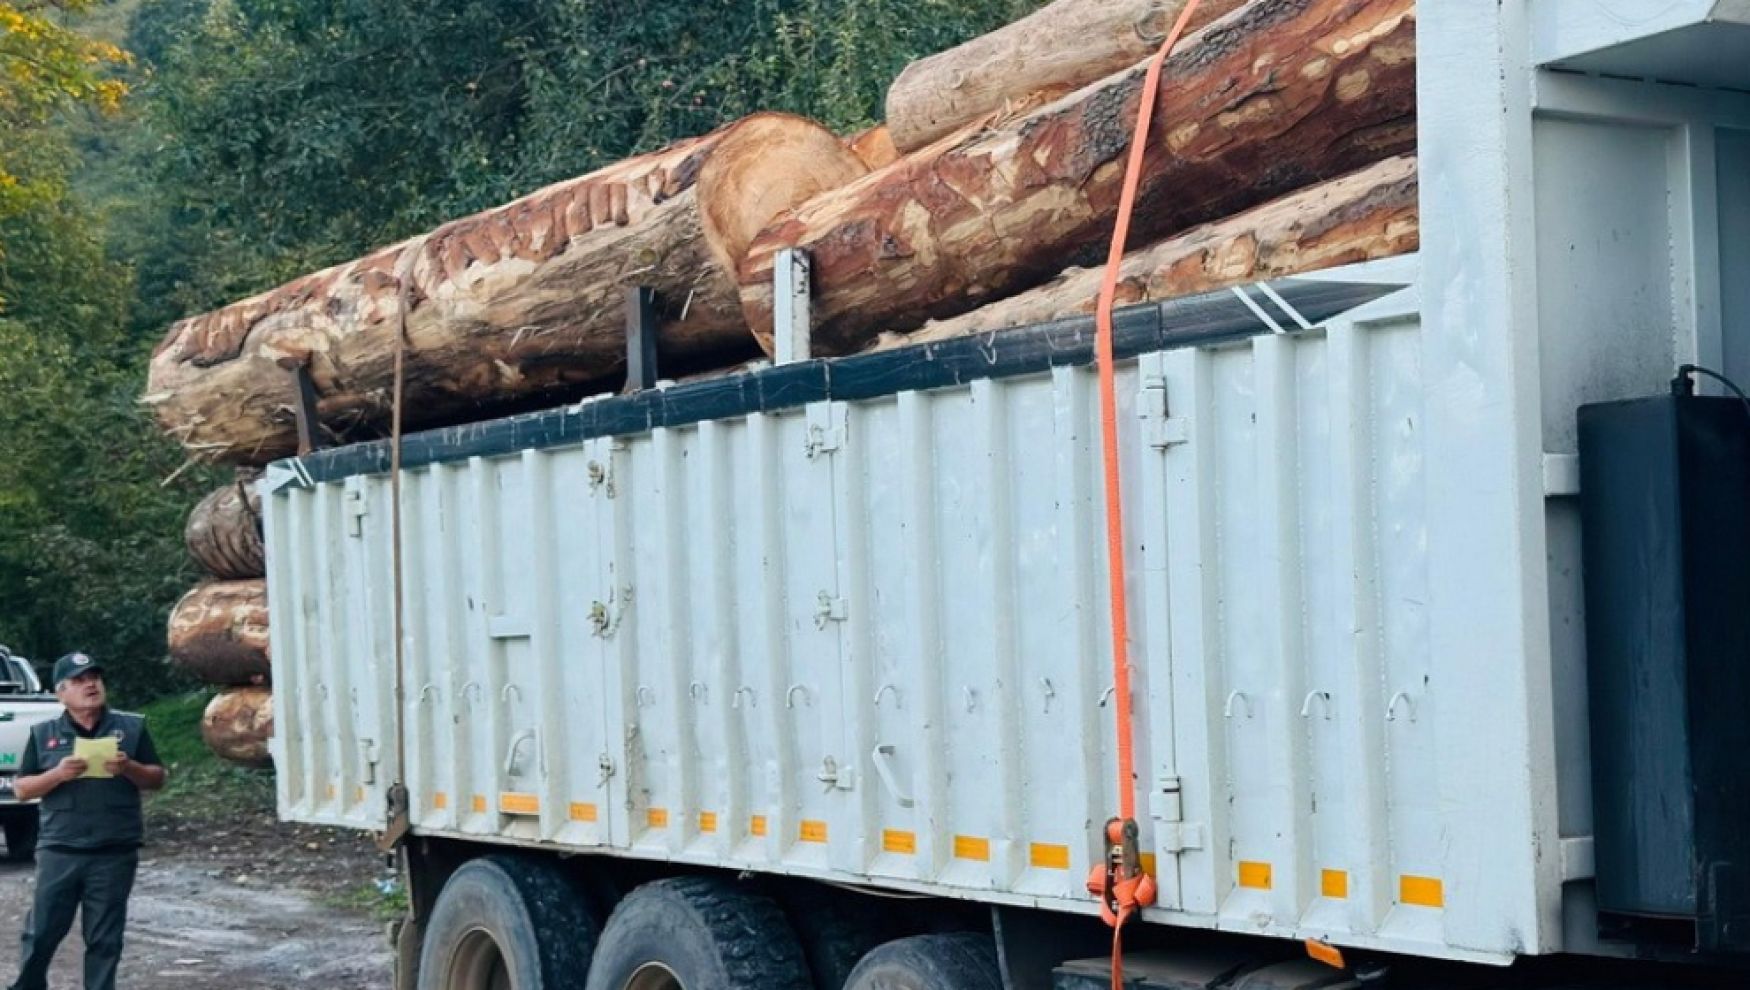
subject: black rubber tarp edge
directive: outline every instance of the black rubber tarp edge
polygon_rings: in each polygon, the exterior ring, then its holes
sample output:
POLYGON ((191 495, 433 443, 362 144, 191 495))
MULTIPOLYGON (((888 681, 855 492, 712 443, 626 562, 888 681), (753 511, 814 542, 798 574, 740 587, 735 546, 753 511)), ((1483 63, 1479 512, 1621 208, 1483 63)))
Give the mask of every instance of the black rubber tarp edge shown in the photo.
MULTIPOLYGON (((579 403, 550 410, 404 436, 401 462, 406 469, 479 456, 500 456, 524 450, 576 445, 591 438, 644 433, 654 429, 795 408, 827 400, 850 401, 963 385, 973 381, 1035 374, 1060 366, 1082 366, 1094 363, 1094 323, 1092 317, 1079 317, 862 355, 802 362, 579 403)), ((1270 292, 1222 290, 1176 300, 1128 307, 1114 313, 1114 350, 1120 360, 1148 353, 1241 339, 1300 325, 1276 300, 1291 306, 1305 322, 1315 325, 1401 289, 1402 285, 1286 279, 1270 284, 1270 292), (1276 327, 1261 320, 1254 305, 1270 315, 1276 327)), ((390 444, 380 440, 315 452, 287 465, 301 483, 329 482, 356 475, 388 473, 390 444)))

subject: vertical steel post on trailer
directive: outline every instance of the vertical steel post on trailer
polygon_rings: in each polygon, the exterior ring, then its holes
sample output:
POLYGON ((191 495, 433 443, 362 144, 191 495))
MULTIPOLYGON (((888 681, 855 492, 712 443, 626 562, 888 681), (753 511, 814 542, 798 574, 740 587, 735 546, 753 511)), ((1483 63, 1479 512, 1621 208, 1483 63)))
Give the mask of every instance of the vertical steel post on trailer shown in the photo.
POLYGON ((1541 471, 1539 324, 1534 187, 1529 1, 1423 0, 1418 5, 1418 113, 1424 294, 1422 335, 1427 443, 1441 455, 1428 465, 1428 584, 1432 679, 1419 703, 1421 717, 1434 725, 1444 852, 1441 926, 1453 946, 1500 944, 1508 930, 1532 953, 1560 947, 1560 899, 1539 899, 1538 892, 1559 885, 1559 856, 1536 854, 1556 847, 1558 836, 1545 525, 1541 471))

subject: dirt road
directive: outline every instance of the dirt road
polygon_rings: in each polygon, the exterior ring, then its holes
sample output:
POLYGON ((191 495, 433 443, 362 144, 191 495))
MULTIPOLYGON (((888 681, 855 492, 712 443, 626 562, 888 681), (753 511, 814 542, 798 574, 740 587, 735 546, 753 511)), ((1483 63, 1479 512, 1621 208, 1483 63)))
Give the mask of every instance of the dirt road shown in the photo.
MULTIPOLYGON (((281 825, 262 819, 222 824, 157 823, 145 851, 133 899, 119 983, 130 990, 288 990, 326 986, 342 990, 388 990, 391 963, 381 924, 356 904, 379 864, 354 837, 281 825)), ((15 976, 19 949, 16 934, 31 900, 32 870, 28 864, 0 863, 0 986, 15 976)), ((78 923, 57 958, 51 980, 51 990, 74 990, 81 985, 78 923)))

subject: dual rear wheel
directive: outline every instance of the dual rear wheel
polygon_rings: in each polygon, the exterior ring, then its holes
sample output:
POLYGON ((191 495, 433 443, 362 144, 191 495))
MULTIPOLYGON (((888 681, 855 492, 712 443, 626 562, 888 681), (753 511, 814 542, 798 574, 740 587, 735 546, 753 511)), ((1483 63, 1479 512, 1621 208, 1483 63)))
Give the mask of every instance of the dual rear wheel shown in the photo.
POLYGON ((988 935, 929 935, 891 941, 870 949, 871 939, 857 937, 827 900, 793 902, 790 917, 771 899, 725 880, 709 877, 672 878, 645 884, 626 896, 604 920, 605 906, 559 871, 537 860, 512 856, 491 856, 465 863, 447 882, 425 927, 417 980, 417 990, 1002 990, 995 952, 988 935), (807 933, 809 952, 797 930, 807 933))

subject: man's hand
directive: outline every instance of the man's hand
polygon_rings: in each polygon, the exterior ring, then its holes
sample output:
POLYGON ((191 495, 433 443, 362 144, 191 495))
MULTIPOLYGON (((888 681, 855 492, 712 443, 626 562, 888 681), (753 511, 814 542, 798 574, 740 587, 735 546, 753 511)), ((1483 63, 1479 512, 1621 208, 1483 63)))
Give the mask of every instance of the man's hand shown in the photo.
POLYGON ((52 767, 38 774, 20 776, 13 781, 13 794, 20 801, 38 800, 62 785, 77 779, 88 769, 88 761, 75 756, 68 756, 52 767))
POLYGON ((125 753, 118 753, 117 757, 105 761, 105 769, 115 776, 126 779, 143 791, 155 791, 163 786, 167 776, 165 769, 161 766, 145 764, 135 760, 125 753))

